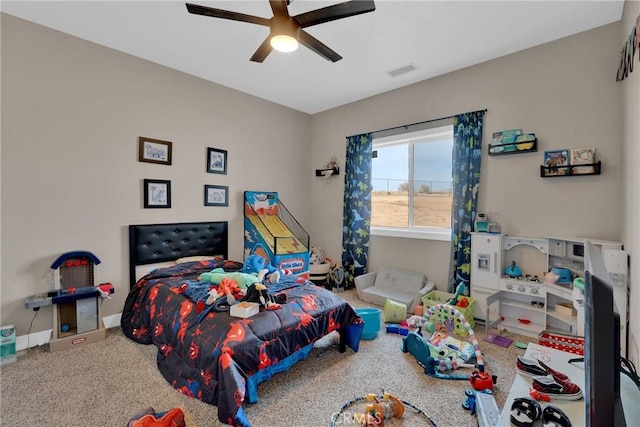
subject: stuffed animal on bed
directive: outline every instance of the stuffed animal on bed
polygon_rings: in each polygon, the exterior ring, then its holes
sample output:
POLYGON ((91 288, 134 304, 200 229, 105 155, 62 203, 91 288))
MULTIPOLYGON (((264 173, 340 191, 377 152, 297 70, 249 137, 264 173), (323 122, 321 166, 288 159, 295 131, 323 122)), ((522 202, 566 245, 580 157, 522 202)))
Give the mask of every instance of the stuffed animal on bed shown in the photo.
POLYGON ((287 299, 285 294, 280 294, 273 296, 269 294, 266 286, 261 283, 257 283, 252 285, 248 288, 245 296, 240 301, 254 302, 259 303, 261 307, 267 310, 276 310, 282 308, 281 304, 286 303, 287 299))
POLYGON ((241 272, 226 272, 221 268, 216 268, 210 272, 201 274, 197 280, 210 282, 217 285, 221 283, 223 279, 227 278, 236 282, 239 288, 243 290, 247 290, 249 286, 250 286, 261 281, 254 275, 241 272))
POLYGON ((208 293, 208 297, 205 304, 209 305, 213 304, 218 298, 225 297, 227 305, 232 305, 236 303, 238 299, 243 298, 246 294, 246 290, 241 289, 236 282, 230 278, 226 277, 225 276, 217 286, 212 286, 208 293))
POLYGON ((271 283, 277 283, 283 274, 290 274, 290 272, 283 270, 279 270, 274 267, 263 257, 257 254, 251 254, 245 259, 242 271, 244 273, 256 275, 259 282, 264 282, 265 278, 271 283))

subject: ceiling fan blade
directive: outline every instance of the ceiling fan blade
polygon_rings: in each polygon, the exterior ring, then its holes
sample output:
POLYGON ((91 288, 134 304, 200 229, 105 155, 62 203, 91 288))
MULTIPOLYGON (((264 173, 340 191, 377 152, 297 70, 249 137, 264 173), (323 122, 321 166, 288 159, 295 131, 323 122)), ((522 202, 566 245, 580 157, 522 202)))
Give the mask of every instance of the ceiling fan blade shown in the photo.
POLYGON ((271 52, 273 49, 270 43, 270 35, 263 42, 256 51, 250 59, 251 61, 256 62, 262 63, 271 52))
POLYGON ((361 14, 371 12, 375 10, 375 5, 373 0, 351 0, 349 1, 329 6, 297 15, 292 18, 303 28, 339 19, 361 14))
POLYGON ((260 17, 246 14, 219 9, 188 3, 185 4, 189 13, 193 14, 225 19, 244 22, 266 26, 270 26, 270 19, 260 17))
POLYGON ((287 0, 270 0, 269 2, 274 15, 275 16, 280 16, 289 17, 289 15, 287 5, 287 0))
POLYGON ((300 29, 299 34, 299 42, 311 50, 328 60, 334 62, 336 62, 342 59, 342 57, 334 51, 311 35, 304 30, 300 29))

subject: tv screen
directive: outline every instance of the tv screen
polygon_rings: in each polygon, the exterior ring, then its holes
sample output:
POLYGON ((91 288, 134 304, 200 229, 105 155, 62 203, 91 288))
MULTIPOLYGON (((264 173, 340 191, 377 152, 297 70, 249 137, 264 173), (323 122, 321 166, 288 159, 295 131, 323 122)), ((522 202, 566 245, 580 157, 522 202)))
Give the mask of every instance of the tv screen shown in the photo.
POLYGON ((585 356, 585 418, 587 427, 612 426, 626 426, 624 415, 620 398, 620 319, 614 300, 614 291, 613 284, 606 269, 602 253, 598 247, 587 241, 585 245, 586 259, 585 284, 585 333, 586 337, 585 356))

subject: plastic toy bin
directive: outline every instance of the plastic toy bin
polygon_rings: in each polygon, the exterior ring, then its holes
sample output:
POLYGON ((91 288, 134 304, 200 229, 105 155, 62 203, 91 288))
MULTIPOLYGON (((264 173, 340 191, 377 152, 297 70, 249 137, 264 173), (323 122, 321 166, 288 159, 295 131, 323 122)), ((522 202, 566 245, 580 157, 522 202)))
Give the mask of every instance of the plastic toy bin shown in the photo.
POLYGON ((377 334, 380 329, 381 323, 381 310, 376 308, 358 308, 354 310, 363 320, 365 324, 362 334, 361 339, 366 340, 372 340, 376 338, 377 334))
MULTIPOLYGON (((455 327, 454 328, 454 332, 465 336, 469 334, 466 326, 455 313, 452 314, 450 310, 437 310, 428 317, 428 320, 437 324, 444 324, 445 321, 451 317, 453 317, 455 327)), ((422 297, 422 302, 424 306, 425 317, 428 310, 435 305, 440 304, 447 304, 454 296, 454 294, 434 290, 422 297)), ((464 296, 469 303, 467 307, 451 306, 458 310, 465 318, 472 328, 475 326, 474 315, 474 308, 475 298, 467 296, 464 296)))

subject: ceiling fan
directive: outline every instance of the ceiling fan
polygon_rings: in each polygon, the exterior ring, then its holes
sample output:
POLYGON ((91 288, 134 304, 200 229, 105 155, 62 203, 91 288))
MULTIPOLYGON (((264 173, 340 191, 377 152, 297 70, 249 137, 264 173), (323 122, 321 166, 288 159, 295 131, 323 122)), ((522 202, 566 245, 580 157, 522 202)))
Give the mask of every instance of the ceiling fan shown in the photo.
POLYGON ((269 0, 270 5, 273 12, 273 17, 269 19, 261 17, 188 3, 186 5, 188 13, 244 22, 270 27, 270 34, 259 47, 249 60, 262 63, 273 49, 288 52, 295 50, 300 43, 326 59, 333 62, 339 61, 342 57, 327 46, 302 29, 304 28, 339 19, 374 11, 376 7, 373 0, 352 0, 307 12, 294 16, 290 16, 287 7, 291 0, 269 0))

